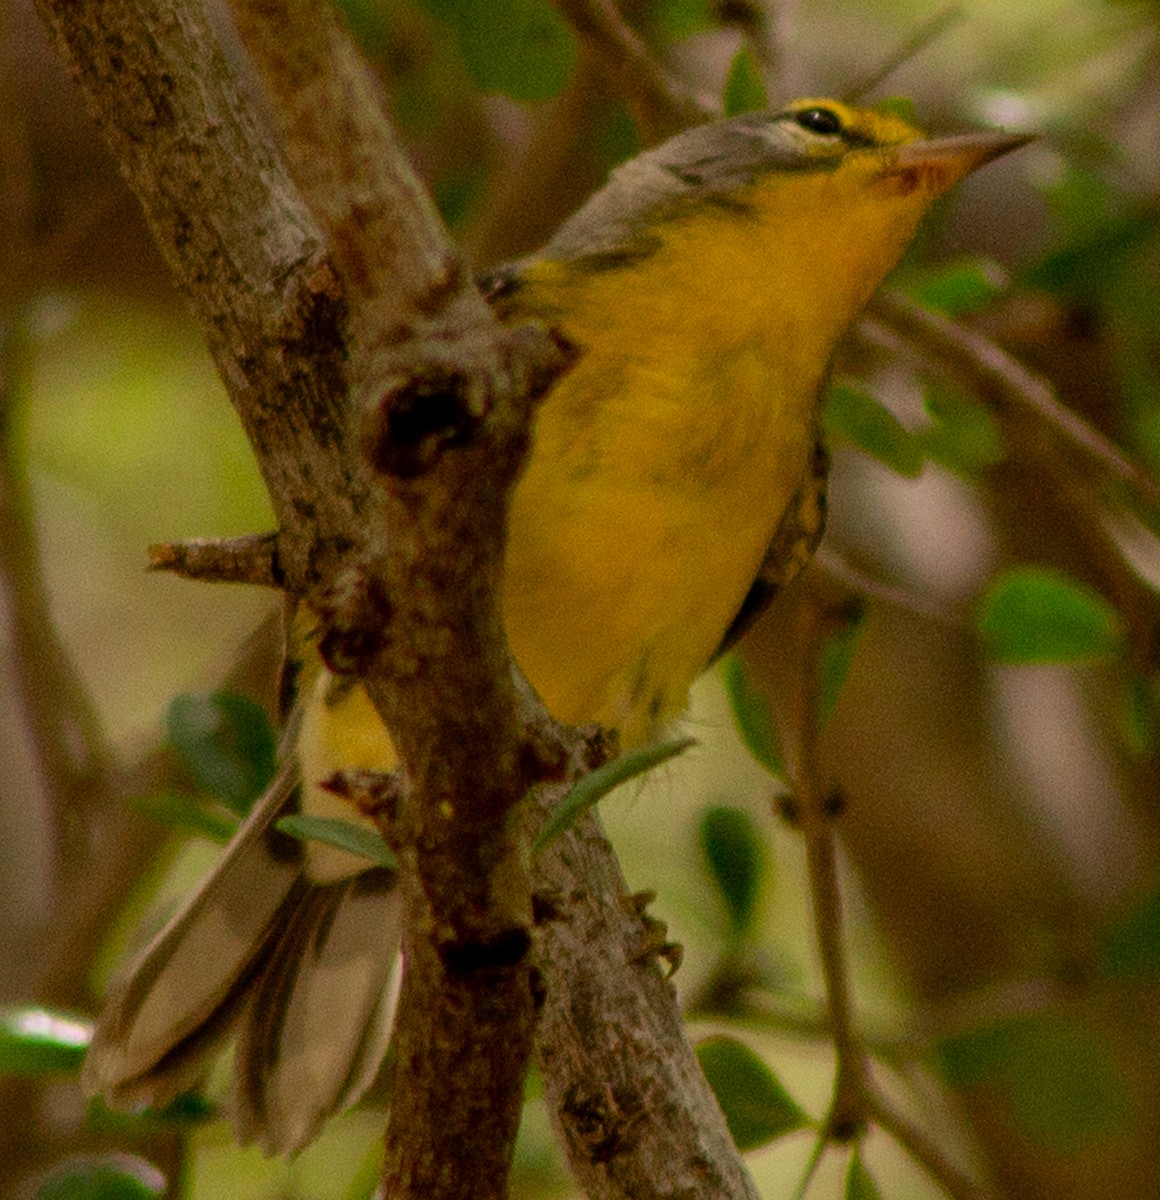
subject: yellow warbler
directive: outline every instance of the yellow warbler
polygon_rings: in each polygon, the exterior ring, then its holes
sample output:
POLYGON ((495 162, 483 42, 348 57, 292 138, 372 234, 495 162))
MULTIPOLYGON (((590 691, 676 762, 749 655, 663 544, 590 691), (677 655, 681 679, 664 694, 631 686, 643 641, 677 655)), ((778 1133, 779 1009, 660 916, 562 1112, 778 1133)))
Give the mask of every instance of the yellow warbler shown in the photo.
MULTIPOLYGON (((903 252, 930 202, 967 173, 1027 139, 992 132, 931 140, 897 117, 824 100, 801 100, 775 112, 753 113, 691 129, 626 164, 538 253, 494 274, 484 286, 500 317, 556 325, 579 350, 578 362, 552 389, 538 413, 530 459, 513 498, 502 599, 511 648, 525 675, 557 719, 615 728, 623 748, 649 740, 685 706, 689 685, 771 594, 806 562, 823 524, 825 457, 819 446, 819 396, 836 343, 903 252)), ((310 1139, 328 1114, 356 1098, 373 1077, 388 1043, 399 970, 387 931, 400 926, 390 871, 318 842, 303 845, 273 831, 273 821, 289 810, 358 819, 320 784, 340 768, 392 768, 394 748, 360 686, 331 676, 309 652, 302 685, 296 756, 252 813, 214 871, 116 988, 98 1025, 86 1067, 86 1084, 115 1103, 160 1102, 195 1081, 221 1034, 237 1032, 233 1113, 239 1135, 273 1152, 292 1151, 310 1139)))

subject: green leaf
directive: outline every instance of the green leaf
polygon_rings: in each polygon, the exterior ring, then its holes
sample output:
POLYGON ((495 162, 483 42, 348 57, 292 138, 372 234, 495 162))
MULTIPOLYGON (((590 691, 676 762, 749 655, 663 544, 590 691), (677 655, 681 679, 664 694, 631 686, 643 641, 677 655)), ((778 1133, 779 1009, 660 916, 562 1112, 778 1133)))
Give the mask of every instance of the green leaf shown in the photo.
POLYGON ((1156 232, 1155 217, 1148 209, 1142 209, 1113 217, 1046 256, 1023 274, 1021 282, 1028 286, 1070 296, 1090 299, 1107 293, 1125 280, 1125 268, 1134 256, 1141 254, 1156 232))
POLYGON ((738 1149, 744 1151, 763 1145, 808 1123, 808 1118, 761 1059, 743 1044, 730 1038, 719 1036, 705 1040, 696 1046, 697 1058, 725 1116, 729 1130, 738 1149))
POLYGON ((1125 744, 1130 753, 1139 758, 1146 758, 1155 754, 1160 744, 1160 700, 1155 683, 1146 676, 1133 672, 1125 678, 1120 713, 1120 729, 1125 744))
POLYGON ((433 188, 433 196, 440 214, 448 226, 455 232, 467 221, 473 207, 485 191, 486 172, 476 164, 437 181, 433 188))
POLYGON ((378 833, 342 819, 307 816, 303 814, 295 814, 277 819, 274 827, 279 831, 302 841, 319 841, 362 857, 377 865, 394 871, 398 869, 398 862, 390 848, 378 833))
POLYGON ((1124 648, 1123 624, 1116 610, 1094 590, 1051 567, 1027 566, 1010 569, 994 578, 983 597, 977 613, 977 627, 985 655, 998 663, 1074 663, 1098 661, 1118 655, 1124 648))
POLYGON ((681 39, 715 27, 714 7, 710 0, 648 0, 642 23, 654 30, 661 40, 672 41, 681 39))
POLYGON ((765 698, 750 684, 744 665, 736 655, 729 655, 722 661, 722 673, 727 695, 736 726, 746 746, 756 761, 777 778, 784 779, 784 764, 778 737, 765 698))
POLYGON ((936 1049, 940 1068, 948 1082, 957 1087, 979 1089, 1002 1102, 1015 1129, 1043 1144, 1072 1151, 1091 1138, 1108 1135, 1120 1127, 1128 1111, 1128 1098, 1115 1055, 1096 1029, 1057 1014, 1034 1014, 945 1039, 936 1049))
POLYGON ((156 795, 131 798, 129 803, 132 808, 166 825, 194 833, 220 844, 226 844, 237 830, 239 823, 236 818, 173 792, 166 792, 156 795))
POLYGON ((885 99, 874 106, 874 110, 883 114, 896 117, 913 126, 917 126, 919 122, 913 99, 905 96, 894 96, 885 99))
POLYGON ((577 53, 576 41, 571 29, 548 0, 456 0, 452 12, 461 52, 472 79, 482 90, 499 92, 519 101, 538 101, 550 99, 560 93, 568 82, 577 53))
POLYGON ((925 456, 945 467, 969 478, 978 476, 1001 462, 1006 454, 1002 434, 996 421, 987 409, 972 398, 946 387, 932 387, 925 393, 924 404, 932 424, 918 435, 921 448, 925 456))
POLYGON ((865 610, 861 602, 856 602, 844 627, 827 637, 821 647, 819 658, 819 698, 818 703, 819 721, 823 727, 829 722, 841 691, 845 683, 859 644, 865 624, 865 610))
POLYGON ((380 1195, 379 1188, 383 1171, 384 1149, 382 1138, 374 1138, 364 1153, 354 1174, 343 1193, 343 1200, 371 1200, 380 1195))
POLYGON ((921 473, 923 461, 918 439, 906 429, 890 411, 876 399, 850 387, 834 386, 828 391, 823 416, 823 427, 828 437, 847 440, 903 477, 914 478, 921 473))
POLYGON ((964 315, 977 312, 987 307, 1006 286, 1007 282, 998 266, 990 260, 974 258, 959 260, 934 271, 926 273, 912 290, 912 298, 923 307, 954 316, 964 315))
POLYGON ((768 102, 767 93, 754 56, 748 46, 743 45, 734 57, 725 85, 723 101, 725 116, 732 116, 753 110, 765 108, 768 102))
POLYGON ((276 736, 263 709, 247 697, 229 691, 205 694, 181 694, 172 701, 167 714, 168 736, 187 765, 198 785, 223 802, 236 814, 245 815, 273 778, 276 766, 276 736))
POLYGON ((79 1071, 91 1037, 91 1022, 69 1013, 33 1006, 0 1007, 0 1076, 34 1077, 53 1074, 74 1074, 79 1071))
POLYGON ((876 1183, 863 1163, 858 1147, 855 1147, 849 1161, 844 1190, 844 1200, 881 1200, 881 1194, 876 1183))
POLYGON ((713 880, 725 902, 734 936, 741 936, 748 932, 753 920, 763 867, 762 843, 752 819, 740 809, 715 805, 703 813, 698 832, 699 844, 713 880))
POLYGON ((1101 945, 1103 968, 1107 974, 1116 978, 1135 983, 1154 982, 1160 980, 1160 890, 1143 900, 1133 911, 1105 931, 1101 945))
POLYGON ((164 1195, 167 1189, 165 1177, 150 1162, 125 1154, 111 1154, 104 1156, 83 1157, 67 1161, 57 1168, 40 1184, 35 1193, 35 1200, 153 1200, 164 1195))
POLYGON ((534 853, 539 853, 575 824, 580 817, 617 786, 652 769, 682 753, 696 742, 692 737, 684 737, 668 742, 642 747, 623 755, 582 777, 572 788, 557 808, 541 826, 534 843, 534 853))

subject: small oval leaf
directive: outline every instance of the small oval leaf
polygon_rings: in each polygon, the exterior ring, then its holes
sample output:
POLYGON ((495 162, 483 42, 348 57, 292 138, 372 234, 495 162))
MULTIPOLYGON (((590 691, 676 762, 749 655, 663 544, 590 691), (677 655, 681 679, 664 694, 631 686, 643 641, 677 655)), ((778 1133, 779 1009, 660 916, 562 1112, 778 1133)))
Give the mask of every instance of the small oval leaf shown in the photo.
POLYGON ((164 792, 154 795, 133 798, 128 802, 132 808, 166 825, 197 834, 219 844, 226 844, 237 830, 239 823, 237 819, 223 812, 173 792, 164 792))
POLYGON ((580 817, 617 786, 647 772, 682 753, 696 742, 694 738, 684 737, 669 742, 643 747, 629 752, 585 775, 577 782, 539 829, 534 842, 533 852, 538 854, 576 823, 580 817))
POLYGON ((992 414, 979 402, 964 394, 945 387, 931 387, 924 396, 924 404, 932 423, 919 435, 922 449, 927 457, 950 470, 970 478, 977 477, 1003 460, 1007 453, 1002 433, 992 414))
POLYGON ((276 736, 263 708, 247 697, 227 691, 204 694, 181 694, 171 702, 167 715, 167 728, 170 740, 185 762, 198 785, 240 815, 245 815, 273 778, 276 767, 276 736))
POLYGON ((1102 964, 1107 975, 1134 983, 1160 982, 1160 890, 1142 900, 1136 908, 1105 931, 1102 940, 1102 964))
POLYGON ((827 437, 847 440, 903 477, 915 478, 922 473, 923 459, 918 439, 901 424, 891 411, 877 400, 853 388, 834 386, 827 394, 823 417, 823 426, 827 437))
POLYGON ((995 662, 1009 664, 1094 662, 1120 654, 1124 645, 1123 624, 1116 610, 1094 590, 1051 567, 1027 566, 1005 571, 992 580, 978 609, 977 627, 985 655, 995 662))
POLYGON ((79 1071, 91 1036, 91 1023, 72 1014, 34 1006, 14 1007, 0 1008, 0 1076, 39 1076, 51 1074, 73 1074, 79 1071))
POLYGON ((959 260, 926 274, 912 290, 913 299, 924 307, 953 316, 964 315, 980 311, 988 306, 1008 284, 1003 272, 992 260, 979 258, 959 260))
POLYGON ((166 1181, 162 1173, 148 1161, 126 1154, 112 1154, 104 1156, 81 1157, 64 1162, 41 1182, 35 1193, 35 1200, 156 1200, 167 1192, 166 1181))
POLYGON ((706 1078, 714 1092, 738 1150, 744 1151, 763 1145, 785 1134, 808 1124, 808 1118, 761 1059, 742 1043, 723 1036, 707 1039, 696 1046, 696 1054, 706 1078))
POLYGON ((850 1158, 844 1189, 844 1200, 883 1200, 876 1183, 862 1161, 859 1150, 856 1146, 850 1158))
POLYGON ((764 863, 761 841, 753 821, 745 812, 733 807, 717 806, 706 810, 702 817, 698 833, 700 846, 713 880, 725 903, 734 936, 742 936, 749 931, 754 916, 764 863))
POLYGON ((722 662, 722 675, 735 724, 749 752, 769 773, 780 779, 784 779, 784 764, 778 737, 768 706, 763 696, 751 685, 744 665, 736 655, 729 655, 722 662))
POLYGON ((726 81, 723 99, 724 115, 728 117, 767 107, 767 93, 753 54, 747 45, 743 45, 734 58, 726 81))
POLYGON ((378 833, 342 819, 310 816, 303 814, 294 814, 278 819, 274 825, 278 831, 302 841, 316 840, 360 856, 377 865, 394 871, 398 871, 398 861, 388 845, 378 833))

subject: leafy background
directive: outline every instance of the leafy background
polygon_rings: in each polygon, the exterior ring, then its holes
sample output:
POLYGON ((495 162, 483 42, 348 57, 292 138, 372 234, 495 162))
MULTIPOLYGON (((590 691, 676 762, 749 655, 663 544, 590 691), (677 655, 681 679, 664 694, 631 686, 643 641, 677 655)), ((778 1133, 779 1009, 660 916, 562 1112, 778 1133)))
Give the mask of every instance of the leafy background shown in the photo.
MULTIPOLYGON (((831 713, 823 745, 827 770, 842 789, 846 931, 859 1025, 889 1093, 961 1163, 1016 1197, 1155 1196, 1160 1190, 1158 811, 1156 499, 1115 481, 1025 410, 1004 408, 970 371, 953 376, 877 313, 839 362, 826 420, 835 458, 822 578, 862 597, 858 614, 828 651, 831 713)), ((23 991, 41 949, 60 934, 53 821, 13 648, 21 551, 39 548, 51 616, 123 761, 170 742, 175 792, 144 788, 140 803, 166 817, 207 792, 230 803, 202 806, 210 826, 254 791, 234 755, 240 742, 267 756, 270 736, 253 710, 175 696, 214 689, 271 605, 268 597, 144 574, 144 547, 152 541, 263 530, 271 521, 260 483, 195 329, 24 0, 0 15, 0 158, 5 206, 0 304, 6 413, 5 486, 27 477, 36 536, 0 544, 7 627, 0 635, 0 998, 18 1006, 50 998, 23 991)), ((1020 6, 964 3, 960 20, 898 68, 872 98, 905 96, 928 128, 944 131, 996 123, 1039 132, 1041 141, 967 181, 940 207, 892 286, 998 344, 1043 376, 1058 397, 1153 474, 1160 460, 1158 209, 1160 94, 1160 9, 1148 0, 1063 0, 1020 6)), ((832 1080, 799 837, 776 814, 784 783, 778 746, 796 670, 792 594, 753 631, 740 656, 698 685, 688 727, 699 747, 607 800, 601 808, 633 887, 657 889, 655 910, 686 950, 677 983, 705 1057, 766 1196, 790 1196, 808 1159, 832 1080)), ((345 0, 344 13, 382 76, 392 109, 441 208, 480 268, 531 249, 639 142, 598 61, 545 0, 345 0)), ((6 1126, 53 1154, 116 1145, 143 1156, 58 1172, 41 1197, 154 1195, 167 1184, 142 1164, 150 1157, 189 1198, 357 1198, 371 1192, 381 1117, 372 1106, 335 1121, 318 1145, 289 1166, 235 1148, 225 1127, 194 1106, 147 1129, 87 1111, 74 1079, 80 1028, 28 1026, 26 1008, 10 1008, 0 1026, 0 1073, 24 1078, 0 1093, 6 1126)), ((732 104, 848 92, 938 12, 932 5, 888 0, 748 4, 653 0, 624 6, 673 73, 732 104)), ((92 972, 98 988, 143 915, 161 913, 213 858, 211 840, 168 835, 157 825, 158 856, 132 881, 92 972)), ((944 1194, 882 1131, 872 1131, 857 1155, 827 1153, 809 1194, 927 1198, 944 1194)), ((570 1194, 532 1081, 515 1187, 519 1197, 570 1194)), ((268 709, 271 689, 260 670, 242 683, 268 709)), ((79 987, 71 1003, 90 1012, 95 993, 79 987)))

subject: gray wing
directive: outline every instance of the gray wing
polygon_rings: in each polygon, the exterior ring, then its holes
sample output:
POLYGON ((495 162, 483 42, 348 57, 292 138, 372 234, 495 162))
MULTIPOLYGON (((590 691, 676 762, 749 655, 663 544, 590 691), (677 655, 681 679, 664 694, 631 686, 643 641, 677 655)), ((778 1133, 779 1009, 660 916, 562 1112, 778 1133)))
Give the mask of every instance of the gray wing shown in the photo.
POLYGON ((713 657, 713 662, 731 649, 782 589, 798 575, 812 556, 824 532, 826 512, 826 490, 828 471, 828 456, 822 442, 818 439, 806 471, 782 518, 777 531, 767 550, 758 572, 741 606, 728 627, 713 657))

